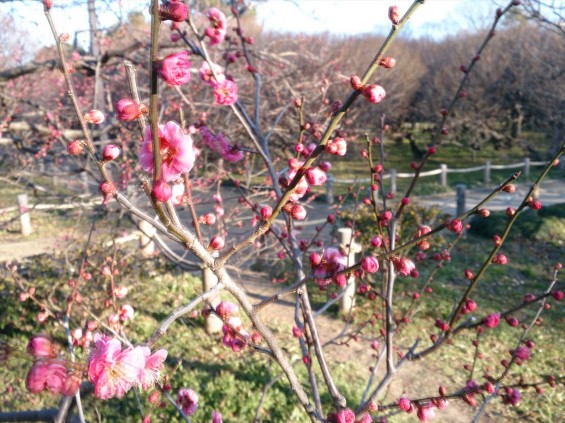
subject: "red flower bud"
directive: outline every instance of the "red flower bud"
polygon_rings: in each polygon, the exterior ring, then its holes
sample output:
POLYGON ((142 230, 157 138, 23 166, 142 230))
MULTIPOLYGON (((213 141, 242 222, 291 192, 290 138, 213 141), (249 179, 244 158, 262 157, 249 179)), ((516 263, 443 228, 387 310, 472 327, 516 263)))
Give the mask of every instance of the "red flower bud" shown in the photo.
POLYGON ((391 22, 395 25, 399 23, 400 19, 399 10, 398 11, 398 6, 394 5, 389 7, 388 16, 391 22))

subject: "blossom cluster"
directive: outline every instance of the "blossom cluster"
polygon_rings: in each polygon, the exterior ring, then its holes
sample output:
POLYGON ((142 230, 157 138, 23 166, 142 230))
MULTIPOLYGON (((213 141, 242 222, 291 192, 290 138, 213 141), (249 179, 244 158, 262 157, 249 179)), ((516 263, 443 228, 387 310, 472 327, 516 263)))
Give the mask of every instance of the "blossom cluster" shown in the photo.
POLYGON ((222 156, 226 160, 230 162, 237 162, 243 158, 243 152, 236 146, 230 145, 229 141, 225 135, 221 132, 217 134, 212 133, 207 126, 203 125, 199 129, 203 141, 208 147, 222 156))
POLYGON ((142 389, 146 389, 154 385, 159 379, 167 354, 167 350, 161 349, 151 354, 149 347, 141 346, 122 348, 122 344, 118 339, 96 333, 94 340, 95 344, 90 353, 87 363, 87 372, 89 381, 93 383, 95 396, 100 399, 121 398, 132 388, 136 386, 142 389))

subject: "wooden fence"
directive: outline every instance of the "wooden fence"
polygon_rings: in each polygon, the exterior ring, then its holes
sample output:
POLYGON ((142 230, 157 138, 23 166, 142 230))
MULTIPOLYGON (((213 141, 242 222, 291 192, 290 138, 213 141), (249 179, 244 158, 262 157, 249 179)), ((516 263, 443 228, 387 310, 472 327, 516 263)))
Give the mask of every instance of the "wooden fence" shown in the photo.
MULTIPOLYGON (((439 175, 439 181, 441 186, 446 188, 448 184, 448 174, 456 174, 478 172, 483 171, 483 183, 488 185, 491 181, 491 170, 522 169, 523 175, 528 177, 533 166, 544 166, 548 163, 544 161, 532 161, 526 157, 523 162, 505 165, 496 165, 487 160, 484 165, 466 168, 450 168, 445 164, 441 164, 440 168, 420 173, 420 178, 439 175)), ((371 183, 371 179, 367 178, 349 179, 336 179, 330 174, 326 186, 328 203, 333 201, 333 184, 371 183)), ((399 173, 394 169, 390 169, 389 173, 382 175, 382 180, 390 180, 389 185, 389 192, 396 194, 397 190, 397 181, 399 178, 406 179, 410 179, 414 177, 415 173, 399 173)))

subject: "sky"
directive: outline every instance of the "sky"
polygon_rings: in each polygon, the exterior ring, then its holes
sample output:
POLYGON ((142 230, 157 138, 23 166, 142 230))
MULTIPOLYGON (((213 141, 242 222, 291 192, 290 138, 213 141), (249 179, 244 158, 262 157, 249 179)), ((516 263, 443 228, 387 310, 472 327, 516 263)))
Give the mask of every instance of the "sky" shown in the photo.
MULTIPOLYGON (((363 33, 384 33, 390 29, 387 13, 388 7, 393 4, 397 5, 401 13, 407 10, 412 0, 270 0, 259 3, 256 10, 258 20, 266 28, 281 32, 298 32, 313 33, 326 31, 336 34, 351 35, 363 33)), ((472 29, 490 24, 497 5, 504 4, 504 0, 426 0, 410 20, 403 30, 403 34, 410 36, 428 36, 437 38, 454 33, 462 29, 472 29)), ((44 15, 41 0, 22 0, 11 3, 0 3, 0 13, 12 15, 20 27, 30 31, 34 34, 30 39, 41 45, 52 45, 52 37, 44 15)), ((85 40, 88 24, 86 7, 67 7, 77 0, 54 0, 53 16, 58 30, 72 34, 76 31, 81 31, 85 40)), ((97 5, 110 5, 112 10, 99 16, 101 27, 108 26, 117 21, 120 17, 124 19, 131 10, 143 11, 149 20, 148 0, 96 0, 97 5)))

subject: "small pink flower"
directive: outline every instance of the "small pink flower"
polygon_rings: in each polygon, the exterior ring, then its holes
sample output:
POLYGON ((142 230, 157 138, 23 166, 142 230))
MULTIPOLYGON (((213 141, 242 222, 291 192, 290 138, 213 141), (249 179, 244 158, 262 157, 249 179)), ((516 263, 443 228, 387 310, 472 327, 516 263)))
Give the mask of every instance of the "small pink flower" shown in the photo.
POLYGON ((391 22, 395 25, 399 23, 400 19, 399 11, 398 6, 394 5, 389 7, 388 16, 391 22))
POLYGON ((159 15, 161 20, 164 21, 170 20, 174 22, 182 22, 186 20, 188 16, 188 9, 186 5, 181 1, 170 1, 159 7, 159 15))
POLYGON ((128 348, 122 351, 121 341, 117 340, 104 335, 96 334, 94 339, 95 345, 91 351, 88 361, 88 378, 94 385, 94 392, 96 397, 100 399, 108 399, 114 397, 120 398, 135 385, 139 383, 139 375, 142 371, 145 365, 145 358, 144 351, 140 348, 128 348))
POLYGON ((215 235, 211 240, 209 246, 210 249, 215 250, 221 250, 225 245, 225 241, 223 237, 219 235, 215 235))
POLYGON ((299 338, 303 336, 303 334, 302 330, 295 326, 293 326, 292 331, 294 337, 299 338))
POLYGON ((316 168, 310 168, 306 173, 306 179, 309 184, 315 186, 320 186, 324 184, 327 180, 327 174, 322 170, 318 167, 314 167, 316 168))
POLYGON ((331 413, 328 417, 328 421, 334 423, 355 423, 355 413, 350 409, 344 409, 337 412, 333 413, 331 413))
POLYGON ((394 67, 396 63, 396 60, 392 57, 383 57, 380 62, 380 66, 389 69, 394 67))
POLYGON ((504 265, 508 263, 508 259, 507 258, 504 254, 500 253, 493 257, 492 262, 493 264, 497 264, 504 265))
POLYGON ((260 209, 261 218, 262 217, 263 219, 267 219, 271 217, 273 212, 273 210, 271 206, 265 206, 260 209))
POLYGON ((222 417, 221 413, 217 411, 213 411, 212 414, 212 423, 223 423, 222 417))
MULTIPOLYGON (((317 285, 324 286, 331 282, 332 278, 336 277, 338 273, 345 269, 347 262, 347 257, 337 248, 330 247, 325 249, 318 265, 313 265, 313 272, 317 285)), ((311 257, 311 264, 312 262, 312 255, 311 257)))
POLYGON ((185 187, 184 183, 180 182, 182 183, 177 183, 172 185, 172 191, 171 198, 173 205, 178 206, 182 205, 184 201, 185 195, 185 187))
MULTIPOLYGON (((114 295, 119 299, 123 298, 127 295, 128 291, 128 288, 124 286, 117 286, 114 291, 114 295)), ((91 330, 95 330, 96 326, 95 325, 92 329, 88 329, 91 330)))
POLYGON ((406 412, 410 412, 413 410, 413 406, 409 398, 405 397, 401 397, 398 401, 398 405, 401 410, 406 412))
POLYGON ((298 220, 300 221, 305 219, 307 214, 307 213, 306 209, 302 206, 296 204, 292 206, 290 213, 293 219, 298 220))
POLYGON ((117 145, 113 144, 109 144, 104 147, 103 151, 102 156, 105 161, 110 161, 116 159, 120 154, 120 149, 117 145))
POLYGON ((392 260, 394 266, 397 272, 401 275, 406 276, 410 275, 412 271, 416 269, 415 264, 409 259, 405 257, 393 257, 392 260))
POLYGON ((72 142, 71 140, 67 146, 67 150, 69 154, 73 156, 77 156, 81 154, 84 150, 85 146, 85 144, 84 140, 73 140, 72 142))
POLYGON ((188 59, 189 55, 189 51, 182 51, 177 53, 173 53, 165 57, 164 59, 156 61, 154 65, 156 71, 161 79, 170 85, 177 86, 185 84, 189 82, 191 78, 190 68, 191 64, 188 59))
POLYGON ((213 88, 217 83, 222 82, 226 79, 223 71, 222 67, 212 62, 212 69, 208 62, 204 61, 199 69, 199 75, 202 81, 213 88))
POLYGON ((47 336, 39 334, 32 337, 28 343, 26 350, 29 354, 38 357, 52 358, 56 356, 55 346, 53 342, 47 336))
POLYGON ((95 124, 99 124, 101 123, 105 120, 105 116, 101 111, 97 110, 91 110, 86 114, 84 115, 84 119, 89 123, 95 124))
POLYGON ((521 398, 521 394, 520 393, 517 389, 511 388, 506 388, 506 395, 503 396, 504 400, 502 401, 506 404, 510 404, 514 406, 517 406, 521 398))
MULTIPOLYGON (((174 181, 184 173, 188 173, 193 168, 195 160, 195 156, 192 139, 189 135, 185 134, 183 130, 177 123, 171 121, 163 125, 158 125, 158 134, 160 142, 160 149, 162 161, 161 165, 162 177, 165 182, 170 182, 174 181)), ((152 134, 149 126, 145 132, 144 142, 141 148, 140 155, 140 162, 143 169, 153 174, 153 155, 152 134)))
POLYGON ((172 190, 169 184, 163 180, 159 180, 153 183, 152 195, 155 200, 161 202, 166 202, 171 198, 172 194, 172 190))
POLYGON ((145 357, 144 367, 140 371, 138 375, 138 384, 145 390, 155 385, 155 383, 159 381, 160 377, 160 373, 164 366, 164 362, 168 354, 165 349, 160 349, 152 354, 148 347, 135 347, 141 349, 145 357))
POLYGON ((362 258, 361 262, 361 266, 364 271, 368 273, 376 273, 379 269, 379 264, 376 258, 375 258, 371 256, 366 256, 362 258))
POLYGON ((343 156, 346 154, 347 150, 347 145, 346 140, 340 137, 338 137, 331 140, 329 140, 325 147, 326 152, 327 152, 334 155, 343 156))
POLYGON ((362 93, 367 100, 371 103, 375 104, 381 102, 386 96, 386 92, 382 86, 372 84, 364 87, 362 93))
POLYGON ((456 233, 458 233, 462 232, 463 228, 463 224, 461 220, 456 218, 457 219, 454 219, 449 222, 448 227, 449 231, 456 233))
POLYGON ((522 346, 513 351, 513 356, 522 361, 525 361, 529 359, 531 355, 531 350, 525 346, 522 346))
POLYGON ((41 360, 34 363, 26 378, 26 388, 32 393, 38 393, 47 390, 53 394, 62 394, 65 387, 67 376, 67 370, 65 361, 60 359, 53 359, 45 361, 41 360))
POLYGON ((494 328, 498 326, 500 322, 500 314, 498 313, 494 313, 484 318, 483 323, 489 328, 494 328))
POLYGON ((179 390, 177 398, 177 404, 181 406, 183 412, 188 416, 192 416, 196 411, 198 407, 198 394, 191 389, 183 388, 179 390))
POLYGON ((237 305, 231 302, 227 301, 221 301, 216 307, 216 312, 222 319, 223 320, 227 319, 239 311, 239 309, 237 305))
POLYGON ((223 12, 216 8, 210 8, 207 12, 207 17, 211 25, 206 30, 204 34, 210 38, 210 45, 213 46, 218 44, 222 42, 226 36, 227 22, 226 18, 223 12))
POLYGON ((418 406, 417 412, 417 416, 418 418, 421 422, 428 421, 434 418, 435 416, 434 408, 432 404, 431 403, 424 406, 418 406))
POLYGON ((121 306, 119 312, 119 316, 122 321, 126 321, 132 319, 134 314, 134 310, 132 306, 127 304, 121 306))
POLYGON ((235 82, 225 79, 225 80, 217 83, 214 87, 214 99, 216 104, 221 105, 232 105, 236 103, 238 99, 238 88, 235 82))
POLYGON ((141 106, 136 102, 132 99, 124 98, 120 99, 116 105, 116 110, 118 119, 122 121, 129 122, 138 119, 143 113, 147 111, 146 106, 141 106))

